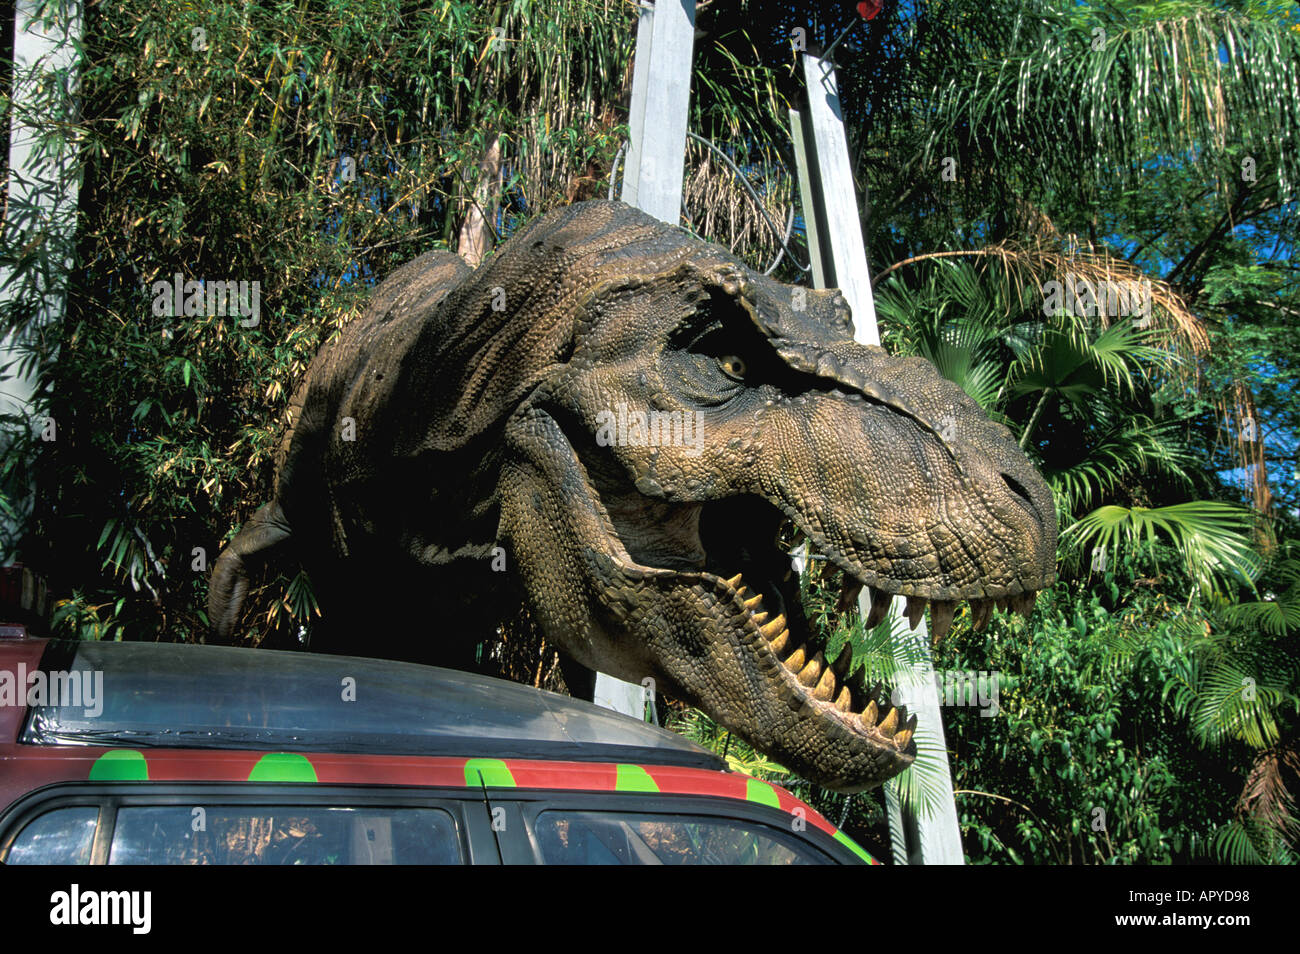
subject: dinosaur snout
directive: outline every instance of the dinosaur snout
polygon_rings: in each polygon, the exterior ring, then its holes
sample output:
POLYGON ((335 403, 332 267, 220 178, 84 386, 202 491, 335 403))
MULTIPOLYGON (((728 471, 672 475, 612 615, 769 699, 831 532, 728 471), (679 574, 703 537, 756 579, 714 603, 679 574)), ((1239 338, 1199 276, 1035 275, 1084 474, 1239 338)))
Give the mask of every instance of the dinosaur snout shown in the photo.
POLYGON ((778 401, 769 423, 781 446, 777 459, 795 457, 800 447, 811 442, 818 467, 796 473, 769 466, 762 482, 775 489, 780 505, 854 579, 888 593, 939 601, 1007 599, 1041 589, 1053 580, 1057 523, 1051 491, 1005 427, 992 421, 972 399, 921 358, 893 359, 880 349, 842 342, 792 355, 790 361, 816 372, 820 387, 778 401))

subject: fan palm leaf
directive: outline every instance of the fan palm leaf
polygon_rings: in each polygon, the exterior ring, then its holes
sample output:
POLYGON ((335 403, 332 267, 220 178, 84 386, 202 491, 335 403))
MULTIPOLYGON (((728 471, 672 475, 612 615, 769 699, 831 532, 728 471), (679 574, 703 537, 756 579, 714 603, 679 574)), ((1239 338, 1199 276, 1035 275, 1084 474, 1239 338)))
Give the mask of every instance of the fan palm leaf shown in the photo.
POLYGON ((1095 509, 1068 527, 1062 535, 1063 544, 1082 552, 1099 547, 1113 553, 1124 545, 1133 545, 1163 537, 1181 553, 1190 576, 1208 590, 1217 589, 1225 582, 1250 584, 1259 572, 1261 560, 1251 544, 1255 518, 1252 512, 1240 506, 1219 501, 1198 500, 1154 508, 1108 505, 1095 509))

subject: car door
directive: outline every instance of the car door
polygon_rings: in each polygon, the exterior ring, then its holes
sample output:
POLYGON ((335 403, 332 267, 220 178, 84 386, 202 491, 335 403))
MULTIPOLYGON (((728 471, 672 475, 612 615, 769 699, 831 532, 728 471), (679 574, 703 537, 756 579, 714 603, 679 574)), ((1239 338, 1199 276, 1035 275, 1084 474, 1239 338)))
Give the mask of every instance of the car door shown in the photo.
POLYGON ((706 796, 514 791, 493 791, 490 802, 498 826, 511 835, 503 846, 505 863, 631 865, 685 864, 768 865, 861 863, 849 850, 796 815, 763 805, 706 796))
POLYGON ((0 821, 0 860, 8 864, 198 864, 403 865, 498 864, 502 857, 481 794, 458 791, 281 784, 152 784, 60 785, 37 792, 13 806, 0 821))

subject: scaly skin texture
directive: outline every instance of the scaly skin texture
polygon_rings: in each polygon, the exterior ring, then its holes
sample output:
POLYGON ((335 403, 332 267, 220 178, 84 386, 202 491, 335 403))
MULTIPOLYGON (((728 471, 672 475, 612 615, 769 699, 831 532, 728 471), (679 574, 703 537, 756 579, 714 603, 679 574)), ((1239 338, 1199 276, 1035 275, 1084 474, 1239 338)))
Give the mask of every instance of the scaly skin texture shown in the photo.
POLYGON ((970 398, 922 359, 898 359, 852 342, 849 310, 838 292, 794 288, 757 275, 724 251, 616 202, 572 205, 534 221, 474 272, 449 253, 430 253, 401 268, 377 288, 369 310, 320 353, 295 397, 272 500, 248 522, 215 565, 208 607, 217 639, 233 637, 250 574, 270 562, 299 561, 308 568, 327 623, 311 648, 457 665, 524 601, 549 641, 578 663, 637 683, 649 676, 805 778, 845 792, 873 788, 911 764, 915 722, 864 685, 847 652, 830 664, 804 616, 787 555, 775 546, 778 526, 789 518, 844 575, 846 604, 863 585, 871 587, 876 622, 892 594, 904 594, 917 621, 929 601, 935 633, 945 632, 961 599, 981 626, 995 605, 1030 611, 1034 592, 1053 580, 1057 522, 1050 493, 1004 427, 991 423, 970 398), (694 425, 672 431, 636 428, 638 412, 646 423, 694 425))

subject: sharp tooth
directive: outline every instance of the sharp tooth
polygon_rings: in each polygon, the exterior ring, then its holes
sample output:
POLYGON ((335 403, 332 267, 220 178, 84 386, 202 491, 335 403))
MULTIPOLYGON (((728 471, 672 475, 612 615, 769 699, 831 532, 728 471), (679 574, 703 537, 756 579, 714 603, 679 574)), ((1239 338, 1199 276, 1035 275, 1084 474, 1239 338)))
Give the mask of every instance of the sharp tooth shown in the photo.
POLYGON ((805 664, 806 660, 805 647, 801 646, 787 659, 784 661, 784 665, 793 672, 797 674, 801 671, 805 664))
POLYGON ((838 677, 843 678, 850 670, 852 662, 852 649, 847 641, 838 656, 832 664, 832 668, 838 677))
POLYGON ((837 605, 837 611, 843 613, 856 606, 858 601, 858 597, 863 587, 858 581, 846 580, 845 585, 840 595, 837 605))
POLYGON ((753 611, 755 607, 761 604, 762 600, 761 594, 756 594, 753 598, 744 601, 744 605, 747 610, 753 611))
POLYGON ((730 588, 735 589, 740 583, 742 579, 742 574, 738 574, 731 578, 725 581, 730 588))
POLYGON ((1012 598, 1012 603, 1014 610, 1026 618, 1029 618, 1033 612, 1037 597, 1037 592, 1026 592, 1012 598))
POLYGON ((910 629, 915 631, 923 615, 926 604, 926 598, 913 596, 908 597, 906 611, 910 629))
POLYGON ((753 614, 753 620, 755 624, 761 627, 767 621, 769 613, 764 612, 753 614))
POLYGON ((873 697, 867 704, 860 716, 861 721, 869 728, 875 726, 879 711, 876 701, 873 697))
POLYGON ((899 724, 899 719, 898 708, 891 708, 879 725, 879 731, 885 736, 891 738, 895 735, 899 724))
POLYGON ((1000 597, 996 599, 996 605, 999 611, 1006 612, 1011 609, 1011 599, 1008 597, 1000 597))
POLYGON ((760 630, 765 639, 772 640, 786 630, 786 618, 783 614, 779 614, 775 619, 761 626, 760 630))
POLYGON ((883 682, 877 682, 872 686, 870 690, 865 693, 866 697, 875 701, 879 701, 881 697, 881 691, 883 688, 883 682))
POLYGON ((820 701, 829 702, 834 696, 836 685, 836 678, 832 669, 826 668, 822 673, 814 690, 813 696, 820 701))
POLYGON ((810 687, 816 685, 821 674, 825 660, 820 650, 798 673, 798 680, 803 686, 810 687))
POLYGON ((834 704, 835 707, 838 711, 847 713, 851 712, 852 698, 850 689, 846 686, 842 687, 839 695, 834 704))
POLYGON ((896 745, 900 751, 905 750, 911 741, 913 737, 918 720, 916 715, 912 715, 908 720, 904 728, 897 733, 894 740, 896 745))
POLYGON ((889 594, 872 586, 870 590, 871 600, 871 609, 865 624, 867 629, 873 629, 885 618, 891 604, 892 598, 889 594))
POLYGON ((987 624, 991 614, 992 604, 989 600, 971 600, 971 609, 973 621, 973 628, 977 631, 982 631, 987 624))
POLYGON ((955 614, 957 603, 950 601, 935 601, 931 605, 931 627, 934 640, 942 639, 948 633, 955 614))
POLYGON ((788 630, 784 630, 778 637, 769 643, 769 647, 772 652, 778 656, 784 652, 790 642, 788 630))
POLYGON ((740 586, 736 591, 736 595, 743 601, 747 594, 748 590, 746 586, 740 586))

